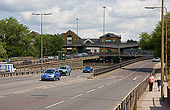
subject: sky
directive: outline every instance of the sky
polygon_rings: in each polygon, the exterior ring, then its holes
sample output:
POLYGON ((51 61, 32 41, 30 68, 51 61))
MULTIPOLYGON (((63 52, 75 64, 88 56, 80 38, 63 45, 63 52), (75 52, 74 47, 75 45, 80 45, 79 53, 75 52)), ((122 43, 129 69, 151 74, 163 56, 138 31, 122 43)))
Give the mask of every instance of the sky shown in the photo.
MULTIPOLYGON (((113 33, 117 35, 121 35, 122 41, 128 41, 126 40, 131 39, 139 41, 139 35, 143 32, 147 32, 151 34, 156 25, 161 19, 161 9, 155 9, 153 10, 145 9, 145 6, 156 6, 161 7, 162 0, 0 0, 0 20, 7 18, 12 17, 16 19, 21 23, 27 26, 32 31, 41 32, 40 27, 40 16, 32 15, 32 13, 53 13, 50 15, 46 15, 42 16, 43 32, 45 34, 58 34, 65 33, 69 30, 71 30, 77 34, 77 17, 78 19, 78 34, 82 39, 89 38, 98 38, 103 35, 103 22, 104 10, 103 6, 105 6, 105 33, 113 33)), ((170 0, 165 0, 164 6, 168 9, 170 9, 170 0)))

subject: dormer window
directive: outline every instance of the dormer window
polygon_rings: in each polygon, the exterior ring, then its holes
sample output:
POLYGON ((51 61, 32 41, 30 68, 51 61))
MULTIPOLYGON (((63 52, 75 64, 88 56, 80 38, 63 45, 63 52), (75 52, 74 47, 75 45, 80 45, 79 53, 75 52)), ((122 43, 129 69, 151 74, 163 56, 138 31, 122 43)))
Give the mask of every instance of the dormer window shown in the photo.
POLYGON ((107 33, 106 37, 110 37, 109 33, 108 35, 107 33))
POLYGON ((67 44, 72 44, 72 37, 73 36, 69 35, 67 37, 67 44))

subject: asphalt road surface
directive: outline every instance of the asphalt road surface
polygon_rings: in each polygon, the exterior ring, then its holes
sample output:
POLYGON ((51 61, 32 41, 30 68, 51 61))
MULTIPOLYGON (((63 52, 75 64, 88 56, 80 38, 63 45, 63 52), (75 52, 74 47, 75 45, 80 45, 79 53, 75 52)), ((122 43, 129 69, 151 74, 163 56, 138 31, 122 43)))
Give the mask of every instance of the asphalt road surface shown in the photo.
POLYGON ((71 76, 63 76, 60 81, 40 81, 40 75, 32 75, 20 77, 6 78, 0 78, 0 110, 113 110, 124 98, 127 94, 141 82, 145 79, 147 75, 151 72, 153 67, 156 63, 149 60, 144 61, 138 62, 127 66, 120 69, 115 70, 106 75, 93 79, 88 79, 86 78, 92 74, 90 73, 82 73, 82 71, 72 71, 71 76))

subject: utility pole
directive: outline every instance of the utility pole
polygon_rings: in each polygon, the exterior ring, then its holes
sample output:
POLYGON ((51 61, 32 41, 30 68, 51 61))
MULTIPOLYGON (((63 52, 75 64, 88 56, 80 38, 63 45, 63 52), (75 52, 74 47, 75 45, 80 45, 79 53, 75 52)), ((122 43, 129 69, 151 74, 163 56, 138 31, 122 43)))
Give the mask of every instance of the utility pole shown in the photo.
POLYGON ((162 20, 162 30, 161 43, 161 97, 163 101, 164 99, 164 0, 162 0, 162 18, 161 16, 162 20))
POLYGON ((45 15, 51 15, 53 13, 32 13, 32 15, 38 15, 39 16, 40 14, 41 20, 40 18, 41 26, 41 69, 43 72, 43 35, 42 28, 43 30, 42 23, 42 16, 45 15))
POLYGON ((104 37, 105 31, 105 11, 106 7, 104 5, 103 8, 104 9, 103 12, 104 10, 103 15, 103 45, 104 43, 103 50, 103 58, 105 64, 105 44, 106 38, 104 37))

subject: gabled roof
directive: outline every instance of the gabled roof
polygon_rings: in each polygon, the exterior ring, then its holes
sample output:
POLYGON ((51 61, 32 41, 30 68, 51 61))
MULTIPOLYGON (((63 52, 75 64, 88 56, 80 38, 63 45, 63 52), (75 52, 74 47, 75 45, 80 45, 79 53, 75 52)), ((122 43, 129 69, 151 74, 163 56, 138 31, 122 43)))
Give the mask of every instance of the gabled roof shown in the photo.
POLYGON ((117 38, 121 38, 121 35, 116 35, 112 33, 108 33, 98 38, 106 37, 110 37, 117 38))
POLYGON ((64 34, 71 33, 76 36, 80 39, 81 39, 77 34, 70 30, 69 30, 65 33, 60 34, 61 38, 64 34))
POLYGON ((30 33, 36 36, 41 35, 37 32, 33 31, 30 33))
POLYGON ((89 38, 87 39, 82 43, 85 44, 88 40, 89 42, 94 44, 94 42, 90 39, 89 38))
POLYGON ((94 45, 99 44, 100 44, 100 39, 91 39, 87 38, 89 39, 80 39, 78 43, 79 44, 84 44, 85 40, 86 41, 94 42, 91 44, 96 44, 94 45))

